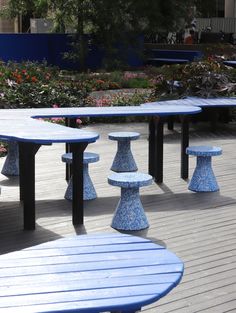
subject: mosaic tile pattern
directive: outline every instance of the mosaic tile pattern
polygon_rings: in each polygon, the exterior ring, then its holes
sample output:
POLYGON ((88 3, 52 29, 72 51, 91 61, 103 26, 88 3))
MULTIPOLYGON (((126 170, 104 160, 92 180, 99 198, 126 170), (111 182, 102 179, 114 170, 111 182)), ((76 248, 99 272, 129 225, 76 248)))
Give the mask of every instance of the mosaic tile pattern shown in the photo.
POLYGON ((131 150, 131 146, 130 141, 133 140, 137 140, 140 136, 140 134, 135 132, 113 132, 108 135, 109 140, 116 140, 117 142, 117 151, 111 167, 111 170, 115 172, 133 172, 138 170, 137 166, 132 153, 131 150))
MULTIPOLYGON (((83 165, 83 199, 86 200, 91 200, 97 198, 97 194, 89 173, 88 163, 92 163, 97 162, 99 159, 99 155, 95 153, 88 152, 84 152, 83 165)), ((73 184, 73 177, 71 177, 69 181, 68 186, 65 193, 65 199, 70 200, 72 200, 73 184)), ((62 161, 68 163, 72 163, 72 153, 67 153, 62 155, 62 161)))
POLYGON ((19 154, 18 143, 13 141, 8 141, 8 151, 1 173, 6 176, 19 176, 19 154))
POLYGON ((152 184, 153 180, 149 174, 137 173, 115 173, 111 174, 108 178, 108 183, 114 186, 121 187, 121 197, 118 204, 114 215, 112 220, 111 227, 121 230, 131 230, 131 231, 144 229, 150 227, 146 216, 140 199, 139 188, 143 186, 147 186, 152 184))
POLYGON ((197 156, 196 167, 194 171, 193 175, 188 187, 189 190, 197 192, 214 192, 220 190, 215 176, 212 167, 212 156, 222 155, 222 149, 218 147, 204 146, 194 146, 186 148, 186 154, 193 155, 197 156))
POLYGON ((222 149, 220 147, 212 146, 191 146, 186 149, 186 153, 190 155, 199 156, 217 156, 222 154, 222 149))

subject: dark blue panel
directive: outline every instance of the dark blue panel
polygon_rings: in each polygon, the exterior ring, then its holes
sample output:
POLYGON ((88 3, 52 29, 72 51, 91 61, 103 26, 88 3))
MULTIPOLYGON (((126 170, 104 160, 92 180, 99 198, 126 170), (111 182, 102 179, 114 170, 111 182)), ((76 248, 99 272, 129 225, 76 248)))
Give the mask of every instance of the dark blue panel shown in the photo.
MULTIPOLYGON (((46 60, 48 64, 58 66, 62 69, 79 69, 79 62, 75 63, 64 58, 63 54, 71 50, 71 36, 66 34, 0 34, 0 59, 6 62, 9 61, 15 61, 19 62, 28 60, 31 61, 40 61, 46 60)), ((86 61, 86 67, 92 69, 96 69, 102 66, 102 60, 105 54, 97 47, 93 45, 90 45, 88 55, 86 61)), ((136 49, 130 49, 127 52, 127 64, 131 66, 141 66, 142 63, 141 59, 137 53, 136 49)))
POLYGON ((47 40, 45 36, 40 34, 37 37, 32 34, 0 34, 0 58, 4 61, 14 60, 19 62, 24 60, 37 61, 41 61, 48 58, 48 49, 47 40))

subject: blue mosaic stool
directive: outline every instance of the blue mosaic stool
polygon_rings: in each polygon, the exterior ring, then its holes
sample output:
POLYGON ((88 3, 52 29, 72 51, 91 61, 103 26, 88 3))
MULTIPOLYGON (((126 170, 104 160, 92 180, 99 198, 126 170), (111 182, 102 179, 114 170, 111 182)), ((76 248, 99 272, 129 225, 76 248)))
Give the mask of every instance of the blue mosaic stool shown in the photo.
POLYGON ((140 134, 136 132, 114 132, 108 134, 108 139, 117 141, 118 145, 116 154, 111 167, 111 170, 115 172, 134 172, 138 169, 132 153, 130 145, 130 141, 135 140, 137 140, 140 136, 140 134))
POLYGON ((153 181, 152 177, 150 175, 137 172, 127 172, 123 173, 112 173, 108 178, 108 183, 111 185, 121 187, 121 197, 116 209, 112 222, 111 226, 116 229, 121 230, 140 230, 149 227, 149 224, 147 219, 140 199, 139 190, 140 187, 151 185, 153 181))
POLYGON ((18 143, 13 141, 10 141, 6 140, 8 143, 8 150, 7 154, 6 159, 2 168, 1 173, 6 176, 19 176, 19 154, 18 143))
POLYGON ((213 171, 211 162, 212 156, 217 156, 222 154, 222 150, 220 147, 208 146, 191 146, 186 149, 186 153, 189 155, 193 155, 197 157, 196 167, 193 174, 192 178, 188 187, 189 190, 197 192, 214 192, 220 190, 213 171))
MULTIPOLYGON (((95 153, 88 152, 84 152, 83 157, 83 199, 86 200, 91 200, 96 198, 97 196, 96 191, 93 184, 89 174, 88 165, 89 163, 93 163, 98 161, 99 159, 99 155, 95 153)), ((70 200, 72 200, 72 176, 69 181, 67 189, 65 193, 65 199, 70 200)), ((72 162, 72 153, 66 153, 62 155, 62 161, 71 164, 72 162)))

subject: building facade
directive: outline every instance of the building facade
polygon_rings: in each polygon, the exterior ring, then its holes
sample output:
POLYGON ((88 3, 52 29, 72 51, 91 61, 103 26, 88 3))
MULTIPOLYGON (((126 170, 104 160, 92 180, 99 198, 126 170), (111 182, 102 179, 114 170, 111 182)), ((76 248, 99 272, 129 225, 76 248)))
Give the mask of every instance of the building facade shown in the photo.
POLYGON ((227 18, 236 18, 236 0, 225 0, 225 12, 224 16, 227 18))
MULTIPOLYGON (((18 19, 11 19, 0 18, 0 33, 15 33, 20 32, 20 28, 19 26, 18 19)), ((7 4, 8 0, 0 0, 0 8, 4 7, 7 4)))

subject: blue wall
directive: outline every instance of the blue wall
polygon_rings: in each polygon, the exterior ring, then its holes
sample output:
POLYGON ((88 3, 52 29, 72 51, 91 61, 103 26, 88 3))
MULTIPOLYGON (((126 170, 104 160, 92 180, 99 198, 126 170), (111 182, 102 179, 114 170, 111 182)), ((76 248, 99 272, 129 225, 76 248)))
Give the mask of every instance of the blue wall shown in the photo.
MULTIPOLYGON (((48 64, 58 66, 63 69, 78 69, 78 64, 76 64, 63 58, 63 53, 70 51, 70 37, 66 34, 0 34, 0 59, 6 62, 11 60, 19 62, 28 60, 31 61, 41 61, 46 60, 48 64)), ((96 47, 90 47, 88 57, 86 62, 87 64, 87 68, 95 69, 101 67, 102 63, 103 53, 96 47)), ((127 64, 131 66, 142 66, 142 60, 135 52, 130 49, 127 52, 127 64)))

